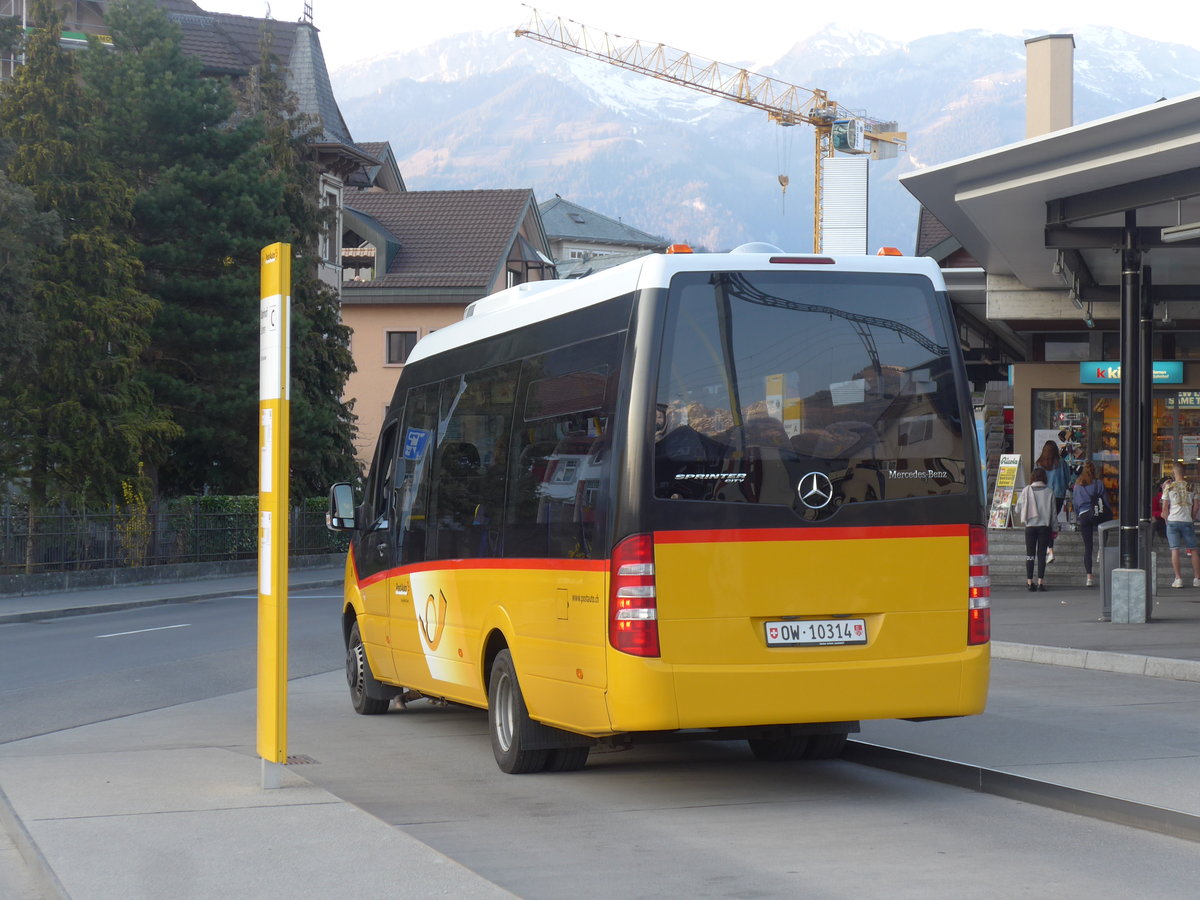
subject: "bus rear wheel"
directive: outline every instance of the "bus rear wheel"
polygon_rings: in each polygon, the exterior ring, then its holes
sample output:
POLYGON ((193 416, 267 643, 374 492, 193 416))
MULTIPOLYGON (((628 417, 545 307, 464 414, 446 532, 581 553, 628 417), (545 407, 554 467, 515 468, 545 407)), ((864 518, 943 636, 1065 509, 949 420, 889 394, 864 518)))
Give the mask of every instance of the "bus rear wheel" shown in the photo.
POLYGON ((545 770, 549 772, 559 772, 576 771, 585 768, 589 754, 589 748, 585 746, 555 749, 548 752, 545 770))
POLYGON ((757 759, 765 761, 789 761, 801 759, 805 756, 809 741, 809 737, 805 735, 795 735, 779 738, 754 738, 747 740, 751 750, 757 759))
POLYGON ((845 747, 848 737, 848 733, 839 733, 810 735, 808 741, 808 745, 804 753, 804 759, 832 759, 840 756, 845 747))
POLYGON ((548 750, 544 749, 530 749, 529 745, 534 742, 538 727, 529 717, 509 650, 505 648, 496 655, 489 681, 488 702, 488 717, 493 753, 500 769, 509 774, 523 774, 542 770, 546 766, 548 750))
POLYGON ((378 699, 368 695, 368 684, 374 680, 365 651, 357 622, 352 625, 348 638, 346 656, 346 673, 353 706, 356 712, 362 715, 375 715, 387 713, 390 701, 386 699, 378 699))

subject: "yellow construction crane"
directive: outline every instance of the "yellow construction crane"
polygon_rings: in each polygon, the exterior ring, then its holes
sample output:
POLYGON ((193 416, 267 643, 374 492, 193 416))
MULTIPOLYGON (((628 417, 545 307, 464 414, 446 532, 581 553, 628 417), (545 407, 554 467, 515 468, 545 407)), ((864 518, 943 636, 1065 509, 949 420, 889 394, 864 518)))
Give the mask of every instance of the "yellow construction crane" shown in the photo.
MULTIPOLYGON (((869 155, 874 159, 893 158, 906 144, 906 133, 897 131, 895 122, 884 122, 852 112, 830 99, 825 91, 797 86, 737 67, 709 60, 660 43, 652 44, 603 32, 574 21, 542 15, 536 8, 528 7, 532 12, 529 21, 514 33, 626 69, 763 110, 773 122, 785 126, 807 123, 815 130, 813 251, 822 252, 822 226, 823 196, 822 161, 833 157, 836 151, 869 155)), ((787 175, 780 175, 780 182, 786 191, 787 175)))

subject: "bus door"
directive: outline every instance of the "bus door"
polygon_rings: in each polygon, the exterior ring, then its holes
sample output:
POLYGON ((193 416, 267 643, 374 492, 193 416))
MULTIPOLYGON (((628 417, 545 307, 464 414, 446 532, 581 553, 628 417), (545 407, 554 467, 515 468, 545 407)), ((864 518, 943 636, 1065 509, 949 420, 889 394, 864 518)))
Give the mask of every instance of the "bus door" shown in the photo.
POLYGON ((358 620, 360 632, 375 677, 387 680, 395 676, 391 648, 389 605, 389 576, 394 560, 394 541, 396 520, 392 488, 396 462, 398 423, 393 420, 386 424, 378 442, 359 517, 361 521, 368 523, 355 540, 355 565, 363 608, 358 620))
POLYGON ((387 589, 392 653, 397 680, 406 686, 416 688, 427 686, 418 631, 418 608, 424 609, 424 598, 416 596, 419 587, 413 584, 412 567, 423 563, 427 558, 429 481, 436 437, 438 389, 436 384, 410 389, 405 402, 405 412, 399 428, 399 449, 393 493, 396 512, 395 563, 389 575, 387 589))
POLYGON ((510 428, 518 363, 510 363, 452 377, 422 389, 420 399, 410 398, 411 411, 406 411, 405 426, 410 434, 432 435, 417 459, 408 461, 417 495, 412 507, 422 521, 424 556, 418 561, 416 548, 406 554, 402 573, 412 601, 397 611, 403 619, 405 667, 413 672, 409 685, 461 702, 485 704, 486 690, 479 668, 482 628, 491 603, 502 602, 504 571, 492 562, 503 555, 499 516, 503 505, 505 458, 510 428))

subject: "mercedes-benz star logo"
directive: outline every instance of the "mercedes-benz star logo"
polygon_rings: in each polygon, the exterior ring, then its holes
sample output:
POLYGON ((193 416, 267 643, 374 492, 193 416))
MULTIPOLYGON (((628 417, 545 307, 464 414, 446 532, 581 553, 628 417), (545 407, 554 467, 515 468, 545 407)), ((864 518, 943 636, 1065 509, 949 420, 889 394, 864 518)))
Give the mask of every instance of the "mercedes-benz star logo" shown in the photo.
POLYGON ((797 486, 797 491, 799 498, 804 505, 812 509, 822 509, 831 502, 833 495, 833 486, 829 477, 825 473, 815 471, 806 474, 800 480, 797 486))

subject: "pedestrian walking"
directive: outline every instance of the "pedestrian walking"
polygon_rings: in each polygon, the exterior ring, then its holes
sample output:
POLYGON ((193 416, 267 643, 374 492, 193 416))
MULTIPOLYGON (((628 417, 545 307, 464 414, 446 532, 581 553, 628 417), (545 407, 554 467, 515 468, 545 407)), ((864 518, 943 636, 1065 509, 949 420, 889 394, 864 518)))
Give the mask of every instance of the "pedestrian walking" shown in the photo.
POLYGON ((1084 564, 1086 575, 1086 586, 1093 586, 1095 582, 1093 571, 1093 552, 1095 535, 1100 522, 1106 520, 1102 511, 1108 504, 1107 492, 1103 483, 1097 476, 1094 463, 1089 460, 1084 464, 1080 473, 1073 486, 1072 499, 1076 513, 1076 522, 1083 541, 1084 564))
POLYGON ((1055 499, 1047 481, 1047 471, 1039 466, 1033 469, 1030 482, 1022 489, 1017 506, 1018 514, 1025 528, 1027 585, 1029 591, 1042 591, 1046 589, 1044 582, 1047 552, 1052 526, 1055 516, 1055 499), (1036 563, 1036 584, 1034 579, 1036 563))
POLYGON ((1200 587, 1200 553, 1196 553, 1197 543, 1194 524, 1200 500, 1193 487, 1184 477, 1184 467, 1180 462, 1173 465, 1174 478, 1166 487, 1163 494, 1163 509, 1174 574, 1173 588, 1182 588, 1181 550, 1187 549, 1190 553, 1193 575, 1192 587, 1200 587))
POLYGON ((1035 462, 1035 466, 1040 467, 1047 475, 1046 481, 1052 493, 1054 504, 1050 536, 1045 561, 1051 564, 1054 560, 1054 542, 1057 535, 1056 531, 1058 515, 1068 495, 1071 484, 1071 473, 1069 465, 1063 457, 1058 444, 1053 440, 1046 440, 1040 454, 1035 462))

